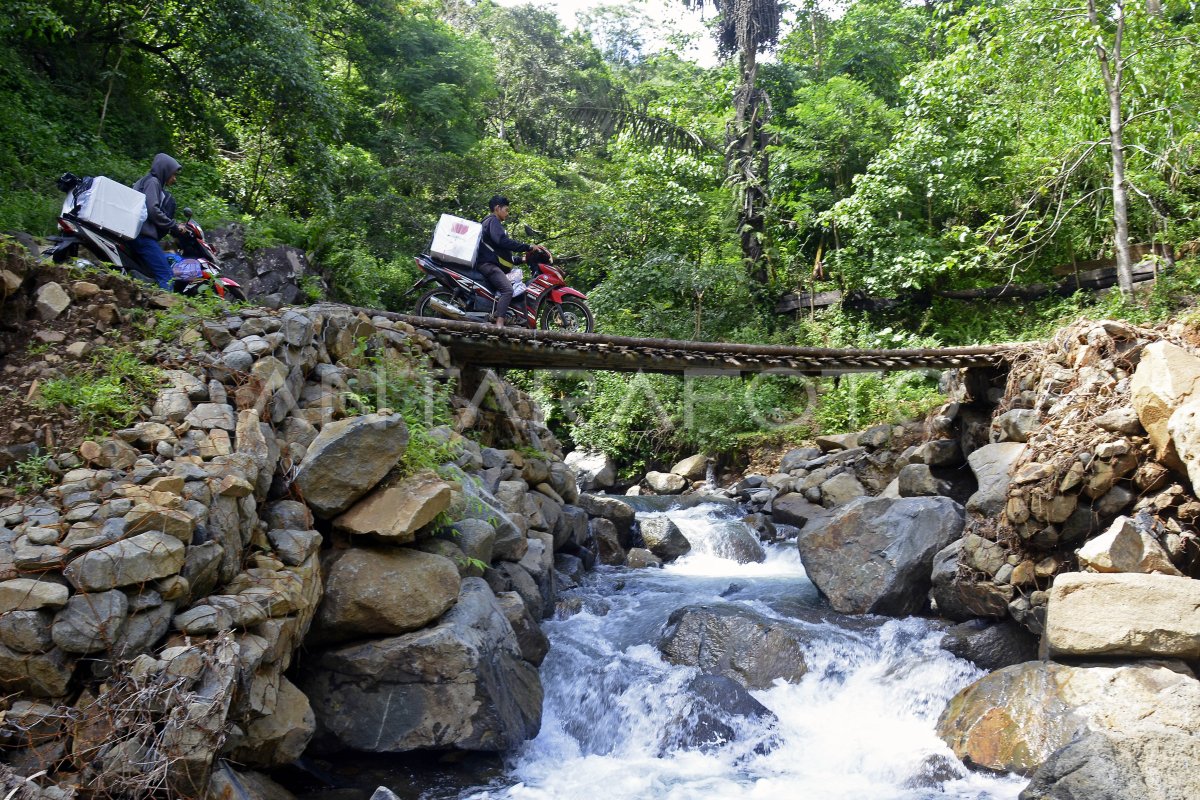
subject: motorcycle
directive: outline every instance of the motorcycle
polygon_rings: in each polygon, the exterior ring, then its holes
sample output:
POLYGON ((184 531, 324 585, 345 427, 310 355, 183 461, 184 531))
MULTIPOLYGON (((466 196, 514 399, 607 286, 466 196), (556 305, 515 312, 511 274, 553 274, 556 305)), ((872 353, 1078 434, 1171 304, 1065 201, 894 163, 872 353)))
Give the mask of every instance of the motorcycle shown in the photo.
MULTIPOLYGON (((88 180, 66 173, 57 180, 57 187, 68 195, 57 222, 62 235, 51 238, 53 245, 45 255, 49 260, 60 264, 78 256, 81 245, 103 261, 111 264, 130 277, 157 284, 151 270, 133 249, 131 240, 109 232, 81 218, 78 214, 77 195, 85 191, 88 180)), ((172 289, 177 293, 194 297, 208 292, 231 301, 245 302, 247 298, 244 288, 234 280, 222 275, 217 255, 205 239, 203 230, 192 218, 192 209, 184 208, 183 213, 187 221, 176 228, 174 235, 179 247, 179 254, 167 253, 168 261, 172 266, 174 277, 172 289)))
MULTIPOLYGON (((514 282, 514 296, 506 315, 506 324, 524 328, 589 333, 595 329, 594 318, 584 294, 566 285, 564 274, 548 250, 539 248, 528 252, 522 261, 530 268, 531 279, 528 283, 514 282)), ((416 302, 413 313, 417 316, 443 318, 484 323, 490 320, 495 306, 495 294, 482 274, 472 268, 446 263, 424 252, 414 260, 423 275, 406 295, 433 284, 416 302)), ((526 225, 526 234, 538 233, 526 225)))

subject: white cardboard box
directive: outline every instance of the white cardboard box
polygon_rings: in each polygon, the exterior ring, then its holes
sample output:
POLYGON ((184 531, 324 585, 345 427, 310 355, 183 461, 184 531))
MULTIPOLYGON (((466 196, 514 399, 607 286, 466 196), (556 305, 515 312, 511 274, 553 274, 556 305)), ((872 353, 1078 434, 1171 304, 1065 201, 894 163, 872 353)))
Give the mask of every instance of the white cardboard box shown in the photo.
POLYGON ((145 194, 103 176, 98 176, 93 179, 89 190, 78 195, 69 194, 63 209, 69 211, 79 204, 78 217, 112 233, 131 239, 136 238, 147 216, 145 194))
POLYGON ((435 230, 430 252, 435 258, 445 261, 469 267, 474 265, 482 232, 482 224, 450 215, 444 213, 440 218, 435 230))

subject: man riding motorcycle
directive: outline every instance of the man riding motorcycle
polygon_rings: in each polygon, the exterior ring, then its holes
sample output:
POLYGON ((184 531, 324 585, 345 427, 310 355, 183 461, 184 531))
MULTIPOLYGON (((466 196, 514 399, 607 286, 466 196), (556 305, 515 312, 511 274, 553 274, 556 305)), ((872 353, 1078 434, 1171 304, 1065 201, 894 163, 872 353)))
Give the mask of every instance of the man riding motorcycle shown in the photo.
POLYGON ((509 201, 504 195, 494 195, 489 202, 489 215, 482 221, 482 233, 475 267, 487 280, 495 292, 496 302, 491 322, 498 326, 504 326, 507 312, 513 295, 513 288, 506 274, 520 259, 514 257, 514 253, 522 253, 532 250, 544 250, 540 245, 532 245, 509 238, 503 224, 509 215, 509 201))

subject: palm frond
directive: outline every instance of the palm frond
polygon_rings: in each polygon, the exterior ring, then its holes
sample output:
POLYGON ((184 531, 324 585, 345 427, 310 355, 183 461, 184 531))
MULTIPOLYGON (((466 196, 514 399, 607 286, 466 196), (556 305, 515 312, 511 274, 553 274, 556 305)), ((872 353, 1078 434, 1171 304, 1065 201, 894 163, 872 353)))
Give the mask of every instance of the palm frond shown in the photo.
POLYGON ((621 133, 627 133, 651 144, 700 156, 706 153, 721 153, 720 148, 707 141, 698 133, 664 118, 648 114, 626 106, 590 106, 574 106, 567 112, 575 124, 595 130, 603 136, 608 137, 621 133))

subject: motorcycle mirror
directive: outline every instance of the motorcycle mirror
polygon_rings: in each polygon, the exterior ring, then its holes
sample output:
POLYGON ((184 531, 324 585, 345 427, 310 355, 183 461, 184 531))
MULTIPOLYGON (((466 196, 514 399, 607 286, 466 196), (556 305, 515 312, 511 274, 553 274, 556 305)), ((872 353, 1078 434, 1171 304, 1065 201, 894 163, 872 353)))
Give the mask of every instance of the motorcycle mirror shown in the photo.
POLYGON ((189 207, 185 207, 182 211, 183 215, 189 220, 193 217, 193 211, 189 207))
POLYGON ((523 224, 523 229, 526 236, 540 238, 545 236, 544 233, 533 228, 527 224, 523 224))

